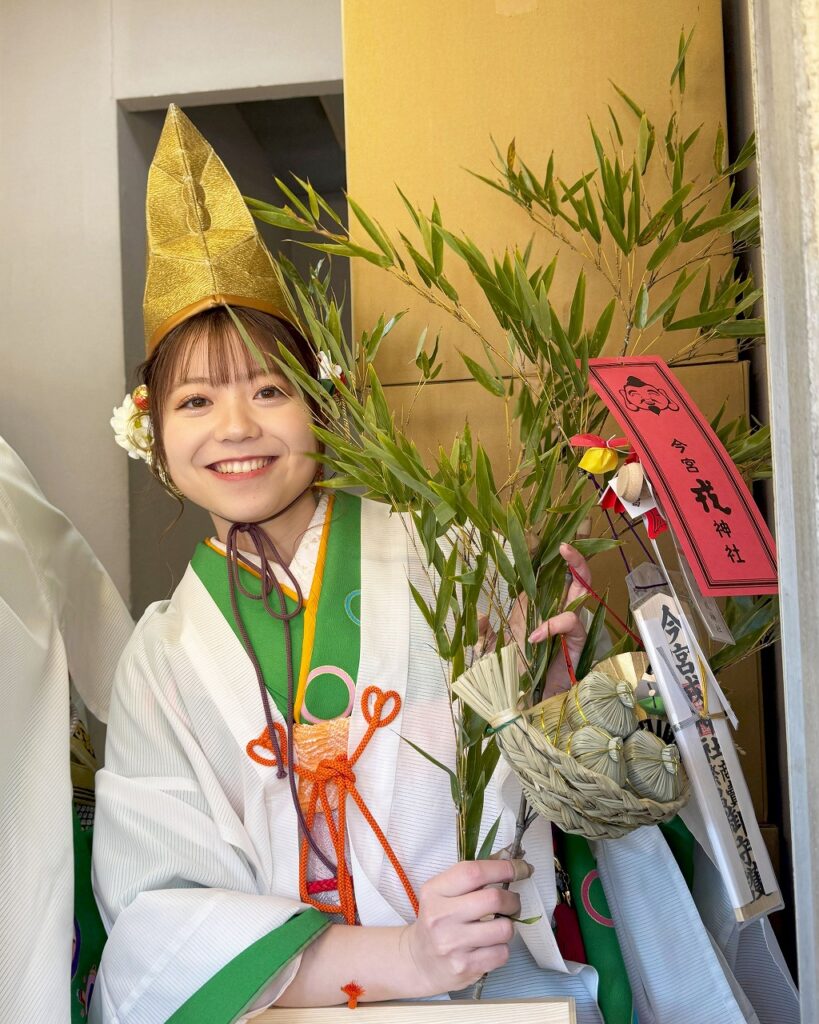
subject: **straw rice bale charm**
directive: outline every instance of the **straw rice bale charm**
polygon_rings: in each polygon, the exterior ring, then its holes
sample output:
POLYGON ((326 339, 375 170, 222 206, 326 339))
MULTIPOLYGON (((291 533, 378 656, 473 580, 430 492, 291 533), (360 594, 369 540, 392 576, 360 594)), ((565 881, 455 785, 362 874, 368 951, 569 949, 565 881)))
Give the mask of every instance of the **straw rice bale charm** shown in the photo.
POLYGON ((564 749, 568 732, 589 725, 597 726, 614 736, 625 738, 637 728, 639 720, 633 688, 627 681, 599 671, 592 671, 568 691, 541 702, 526 712, 528 716, 552 742, 564 749))
POLYGON ((662 802, 667 802, 677 798, 686 782, 685 772, 680 759, 679 751, 675 744, 666 744, 659 736, 645 729, 639 729, 625 740, 623 750, 629 785, 641 796, 662 802))
POLYGON ((629 683, 598 671, 591 671, 566 693, 566 717, 571 728, 576 730, 586 725, 596 725, 612 735, 624 738, 632 733, 638 726, 634 692, 629 683))
POLYGON ((581 728, 569 734, 565 750, 581 764, 593 771, 606 776, 620 786, 626 784, 626 763, 623 757, 623 740, 619 737, 611 735, 603 729, 596 726, 590 725, 581 728))
POLYGON ((679 797, 666 803, 643 798, 606 775, 592 770, 570 754, 556 746, 541 730, 531 709, 524 710, 525 694, 521 692, 516 648, 511 645, 479 660, 452 684, 453 692, 487 722, 504 757, 519 779, 526 798, 535 810, 567 831, 593 839, 618 838, 643 825, 655 824, 673 817, 687 801, 689 794, 688 783, 683 775, 679 797))

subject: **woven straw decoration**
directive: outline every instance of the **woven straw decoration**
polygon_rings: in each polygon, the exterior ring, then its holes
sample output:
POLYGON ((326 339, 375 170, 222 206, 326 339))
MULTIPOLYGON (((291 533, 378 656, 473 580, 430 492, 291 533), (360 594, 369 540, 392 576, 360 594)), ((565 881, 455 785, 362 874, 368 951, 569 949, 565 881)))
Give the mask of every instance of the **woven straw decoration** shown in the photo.
POLYGON ((534 809, 566 831, 593 839, 619 838, 644 825, 657 824, 673 817, 689 799, 688 781, 684 779, 679 796, 666 804, 640 797, 603 775, 592 771, 552 743, 522 710, 523 696, 520 692, 516 649, 510 645, 499 653, 483 657, 453 683, 453 692, 490 724, 503 755, 520 780, 525 796, 534 809))

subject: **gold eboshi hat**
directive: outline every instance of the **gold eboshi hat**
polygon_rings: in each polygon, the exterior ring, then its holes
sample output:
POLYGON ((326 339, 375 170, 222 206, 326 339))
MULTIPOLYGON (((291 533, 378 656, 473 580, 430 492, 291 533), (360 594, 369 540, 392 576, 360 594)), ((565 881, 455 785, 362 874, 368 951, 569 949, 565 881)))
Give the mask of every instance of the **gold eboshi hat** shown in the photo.
POLYGON ((279 270, 263 242, 238 188, 212 147, 182 111, 173 103, 169 108, 148 177, 146 205, 147 237, 147 270, 143 304, 146 350, 148 356, 173 327, 203 310, 218 305, 241 305, 272 314, 302 330, 289 306, 279 270))

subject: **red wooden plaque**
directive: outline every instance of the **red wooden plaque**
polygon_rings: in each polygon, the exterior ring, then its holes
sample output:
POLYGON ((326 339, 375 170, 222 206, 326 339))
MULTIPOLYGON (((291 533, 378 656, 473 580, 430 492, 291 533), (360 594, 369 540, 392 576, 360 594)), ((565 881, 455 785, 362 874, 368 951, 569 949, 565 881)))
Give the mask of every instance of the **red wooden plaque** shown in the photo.
POLYGON ((718 596, 777 593, 777 572, 775 543, 748 489, 721 442, 673 373, 659 356, 615 359, 593 359, 589 361, 589 381, 616 419, 645 467, 646 474, 660 501, 664 515, 680 543, 704 595, 718 596))

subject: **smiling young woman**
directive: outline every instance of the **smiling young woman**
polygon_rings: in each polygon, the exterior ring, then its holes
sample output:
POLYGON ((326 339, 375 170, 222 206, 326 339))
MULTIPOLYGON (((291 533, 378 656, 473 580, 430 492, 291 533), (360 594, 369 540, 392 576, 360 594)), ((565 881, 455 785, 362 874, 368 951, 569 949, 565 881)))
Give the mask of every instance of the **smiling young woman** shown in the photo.
POLYGON ((281 345, 297 358, 313 377, 318 372, 315 352, 295 329, 269 313, 238 305, 232 310, 270 365, 265 373, 243 341, 227 309, 218 305, 196 314, 172 329, 138 373, 151 398, 155 471, 161 479, 171 480, 184 497, 210 512, 219 539, 224 542, 231 522, 259 522, 288 562, 316 510, 316 497, 312 487, 318 467, 313 455, 319 449, 311 428, 316 412, 276 367, 281 345))

